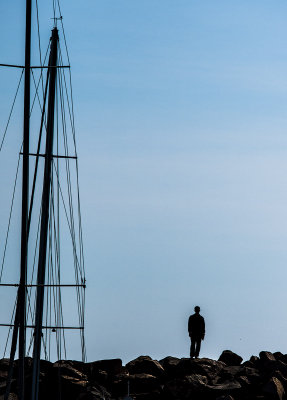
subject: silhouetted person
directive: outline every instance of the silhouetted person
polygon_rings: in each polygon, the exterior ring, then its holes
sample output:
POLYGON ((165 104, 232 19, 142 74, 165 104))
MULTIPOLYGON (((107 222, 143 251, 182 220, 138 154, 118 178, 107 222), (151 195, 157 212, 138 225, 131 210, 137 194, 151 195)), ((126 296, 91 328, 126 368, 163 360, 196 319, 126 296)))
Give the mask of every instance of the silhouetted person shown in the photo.
POLYGON ((200 308, 201 307, 197 306, 194 309, 195 313, 189 317, 188 324, 188 330, 191 341, 190 352, 190 357, 193 358, 193 357, 198 358, 200 350, 201 344, 201 340, 204 340, 205 332, 205 323, 204 319, 200 314, 200 308))

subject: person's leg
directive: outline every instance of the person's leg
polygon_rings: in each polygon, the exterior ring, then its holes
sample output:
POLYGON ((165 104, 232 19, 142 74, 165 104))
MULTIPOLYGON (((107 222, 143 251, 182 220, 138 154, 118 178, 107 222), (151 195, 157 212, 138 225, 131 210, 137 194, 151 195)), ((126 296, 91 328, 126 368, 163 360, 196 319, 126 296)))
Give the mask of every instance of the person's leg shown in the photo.
POLYGON ((195 355, 195 340, 193 338, 189 338, 191 339, 190 354, 190 358, 193 358, 195 355))
POLYGON ((201 339, 197 339, 196 344, 195 354, 195 358, 198 358, 200 351, 201 343, 201 339))

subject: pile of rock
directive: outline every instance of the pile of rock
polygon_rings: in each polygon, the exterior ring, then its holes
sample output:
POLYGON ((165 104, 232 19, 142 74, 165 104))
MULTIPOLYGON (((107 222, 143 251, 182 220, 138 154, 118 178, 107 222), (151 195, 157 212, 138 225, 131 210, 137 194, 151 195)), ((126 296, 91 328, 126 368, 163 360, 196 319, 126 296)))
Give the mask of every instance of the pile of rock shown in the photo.
MULTIPOLYGON (((40 387, 40 400, 52 399, 71 400, 122 400, 128 397, 137 400, 248 400, 271 399, 282 400, 286 398, 287 388, 287 355, 277 352, 273 354, 266 351, 261 352, 258 357, 252 356, 249 361, 242 363, 242 358, 231 351, 225 350, 217 361, 206 358, 192 360, 184 358, 167 357, 159 361, 154 360, 148 356, 141 356, 123 366, 120 359, 105 360, 88 363, 83 363, 76 361, 59 361, 55 363, 41 361, 40 387)), ((8 370, 8 360, 3 358, 0 362, 0 399, 2 399, 5 389, 8 370)), ((29 398, 29 389, 31 381, 32 365, 32 359, 26 358, 26 382, 27 398, 29 398)), ((12 385, 13 398, 17 399, 17 386, 16 382, 17 370, 17 364, 16 360, 12 385)))

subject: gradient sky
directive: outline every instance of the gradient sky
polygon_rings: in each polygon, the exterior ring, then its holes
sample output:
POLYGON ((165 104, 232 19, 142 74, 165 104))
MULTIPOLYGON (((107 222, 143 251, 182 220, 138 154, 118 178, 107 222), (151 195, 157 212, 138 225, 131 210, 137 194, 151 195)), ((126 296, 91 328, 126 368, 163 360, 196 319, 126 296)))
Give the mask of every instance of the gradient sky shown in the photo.
MULTIPOLYGON (((233 350, 246 359, 262 350, 287 352, 287 296, 286 292, 287 264, 287 69, 286 26, 287 4, 281 0, 217 0, 88 0, 84 1, 62 0, 61 4, 72 67, 80 174, 80 182, 87 278, 86 331, 88 360, 119 357, 125 362, 145 353, 158 360, 168 355, 184 357, 189 355, 189 339, 187 333, 187 320, 195 305, 200 305, 206 321, 207 331, 200 356, 218 358, 224 349, 233 350)), ((0 3, 0 33, 10 39, 1 43, 1 62, 23 63, 24 1, 0 3)), ((7 92, 11 98, 18 79, 10 91, 10 82, 5 81, 1 93, 1 120, 7 92)), ((42 5, 41 16, 48 38, 52 13, 42 5)), ((69 358, 75 357, 75 348, 69 358)))

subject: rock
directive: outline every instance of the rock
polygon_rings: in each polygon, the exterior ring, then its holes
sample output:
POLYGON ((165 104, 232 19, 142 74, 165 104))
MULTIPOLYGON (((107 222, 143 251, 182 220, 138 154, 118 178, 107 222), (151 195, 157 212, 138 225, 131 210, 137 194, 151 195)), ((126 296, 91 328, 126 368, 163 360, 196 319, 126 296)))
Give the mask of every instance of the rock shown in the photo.
POLYGON ((2 358, 0 361, 0 382, 5 382, 7 378, 9 366, 9 359, 5 358, 2 358))
POLYGON ((50 372, 56 380, 58 376, 67 376, 81 380, 85 379, 86 380, 87 380, 87 376, 82 372, 75 368, 75 363, 71 362, 73 361, 67 361, 61 360, 54 363, 52 368, 50 372))
MULTIPOLYGON (((287 384, 287 356, 279 352, 272 353, 264 351, 260 353, 260 358, 253 356, 247 361, 242 364, 241 357, 230 351, 225 351, 217 361, 206 358, 198 359, 166 357, 159 362, 147 356, 142 356, 130 362, 123 368, 121 359, 103 360, 85 364, 77 361, 58 361, 54 364, 41 360, 39 398, 43 400, 51 400, 60 394, 62 400, 125 400, 130 390, 132 400, 286 400, 287 384)), ((3 358, 0 362, 0 400, 4 400, 3 395, 5 391, 9 360, 3 358)), ((29 398, 32 378, 32 359, 28 357, 25 361, 25 382, 27 398, 29 398)), ((16 379, 19 362, 16 360, 14 364, 14 374, 11 387, 11 393, 17 394, 17 388, 16 379)))
POLYGON ((201 359, 193 360, 192 363, 194 373, 200 374, 206 376, 210 382, 215 376, 219 375, 222 370, 225 366, 224 362, 219 361, 215 361, 207 358, 203 358, 201 359))
POLYGON ((236 366, 240 365, 243 360, 242 357, 233 352, 229 350, 224 350, 219 358, 219 361, 221 361, 230 366, 236 366))
POLYGON ((54 381, 53 384, 52 393, 50 394, 50 398, 56 398, 60 393, 62 399, 76 400, 80 395, 87 392, 87 382, 70 376, 66 376, 62 375, 58 380, 58 381, 55 385, 54 381))
POLYGON ((261 363, 269 362, 272 361, 276 361, 276 359, 272 353, 267 351, 261 351, 259 354, 260 359, 261 363))
POLYGON ((241 366, 227 366, 223 368, 217 376, 218 383, 226 381, 229 381, 233 379, 238 375, 245 375, 245 367, 241 366))
POLYGON ((168 356, 163 359, 159 361, 160 364, 163 368, 166 373, 169 377, 175 377, 177 376, 177 372, 178 366, 180 362, 180 359, 175 357, 168 356))
POLYGON ((283 386, 285 393, 286 395, 287 391, 287 377, 283 375, 280 371, 276 371, 273 373, 273 377, 278 379, 281 383, 283 386))
POLYGON ((193 374, 197 374, 205 376, 210 380, 214 379, 226 365, 219 361, 215 361, 207 358, 197 359, 184 358, 180 360, 177 369, 177 373, 178 377, 188 376, 193 374))
POLYGON ((178 399, 182 400, 195 399, 200 396, 203 396, 204 390, 206 389, 207 379, 206 377, 199 375, 190 375, 192 376, 187 376, 183 378, 177 378, 171 381, 166 384, 163 390, 164 399, 178 399))
POLYGON ((213 400, 217 398, 217 397, 229 395, 234 395, 238 397, 242 392, 240 384, 236 381, 230 382, 226 382, 223 384, 219 384, 211 385, 207 383, 207 378, 203 376, 199 375, 194 375, 188 376, 182 379, 178 378, 172 381, 167 383, 164 389, 164 398, 172 399, 189 400, 202 400, 200 399, 213 400))
POLYGON ((206 376, 203 376, 198 374, 194 374, 190 376, 188 376, 186 377, 191 389, 196 392, 199 392, 203 390, 206 386, 208 382, 208 380, 206 376))
POLYGON ((112 397, 115 398, 122 397, 128 394, 128 382, 129 376, 128 372, 123 372, 123 373, 113 376, 113 379, 111 380, 109 388, 111 392, 112 397))
POLYGON ((148 356, 141 356, 129 362, 126 366, 127 369, 130 374, 140 374, 142 373, 149 374, 156 377, 161 377, 163 376, 165 371, 164 370, 161 364, 157 361, 148 356))
MULTIPOLYGON (((18 395, 16 393, 12 393, 12 391, 9 396, 9 400, 18 400, 18 395)), ((1 395, 0 398, 0 400, 4 400, 4 395, 1 395)))
POLYGON ((141 374, 136 374, 128 376, 129 386, 131 395, 136 394, 149 392, 154 391, 154 390, 159 388, 159 383, 156 377, 152 375, 144 373, 139 373, 141 374))
POLYGON ((281 400, 285 399, 285 392, 282 384, 277 377, 272 377, 263 387, 263 393, 273 400, 281 400))
POLYGON ((250 385, 251 387, 251 382, 249 378, 246 376, 239 376, 237 379, 238 382, 240 383, 241 387, 246 388, 244 389, 249 389, 250 385))
POLYGON ((243 365, 248 366, 246 367, 257 368, 257 370, 260 366, 260 361, 259 357, 255 356, 251 356, 249 360, 243 363, 243 365))
POLYGON ((105 388, 98 385, 96 386, 97 387, 93 386, 89 388, 84 392, 80 393, 76 400, 101 400, 106 399, 104 400, 109 400, 111 399, 111 395, 110 394, 105 388))
POLYGON ((88 363, 85 364, 85 368, 87 372, 87 374, 92 380, 95 373, 100 370, 106 372, 110 375, 116 375, 122 372, 123 368, 121 359, 109 359, 105 360, 101 360, 88 363))
POLYGON ((156 391, 158 390, 146 393, 141 393, 136 395, 132 398, 124 398, 123 400, 158 400, 162 400, 161 393, 161 391, 156 391))
POLYGON ((207 393, 208 395, 209 393, 209 397, 214 398, 221 396, 232 395, 230 396, 238 397, 243 393, 242 388, 240 383, 235 380, 234 381, 226 382, 221 384, 211 385, 207 385, 206 389, 208 390, 207 393))
POLYGON ((259 357, 255 356, 251 356, 249 361, 253 363, 254 364, 258 364, 259 360, 260 360, 259 357))
POLYGON ((160 391, 161 388, 159 380, 155 377, 149 374, 142 373, 140 374, 132 374, 134 375, 124 374, 118 375, 116 379, 111 386, 111 393, 114 399, 115 398, 127 396, 127 393, 130 392, 132 397, 139 394, 146 393, 150 393, 156 391, 160 391))
POLYGON ((260 380, 260 375, 257 369, 253 368, 246 367, 245 365, 242 365, 238 366, 227 366, 222 369, 219 374, 218 376, 217 374, 218 383, 226 381, 230 381, 234 379, 238 379, 240 377, 248 377, 248 378, 252 384, 257 384, 260 380))
POLYGON ((281 361, 278 361, 274 360, 276 361, 271 361, 264 363, 265 373, 268 372, 272 374, 273 376, 273 372, 278 371, 279 371, 285 376, 287 376, 287 365, 281 361))
POLYGON ((276 351, 278 352, 273 353, 273 355, 277 361, 281 361, 286 363, 286 361, 284 356, 280 351, 276 351))
POLYGON ((99 384, 107 387, 109 391, 111 389, 111 385, 116 375, 120 374, 126 370, 122 365, 122 359, 109 359, 107 360, 101 360, 88 363, 85 365, 85 369, 87 376, 88 381, 92 384, 99 384))
POLYGON ((259 385, 261 381, 261 377, 258 370, 254 368, 244 367, 244 369, 245 373, 239 374, 239 376, 247 376, 252 385, 259 385))

